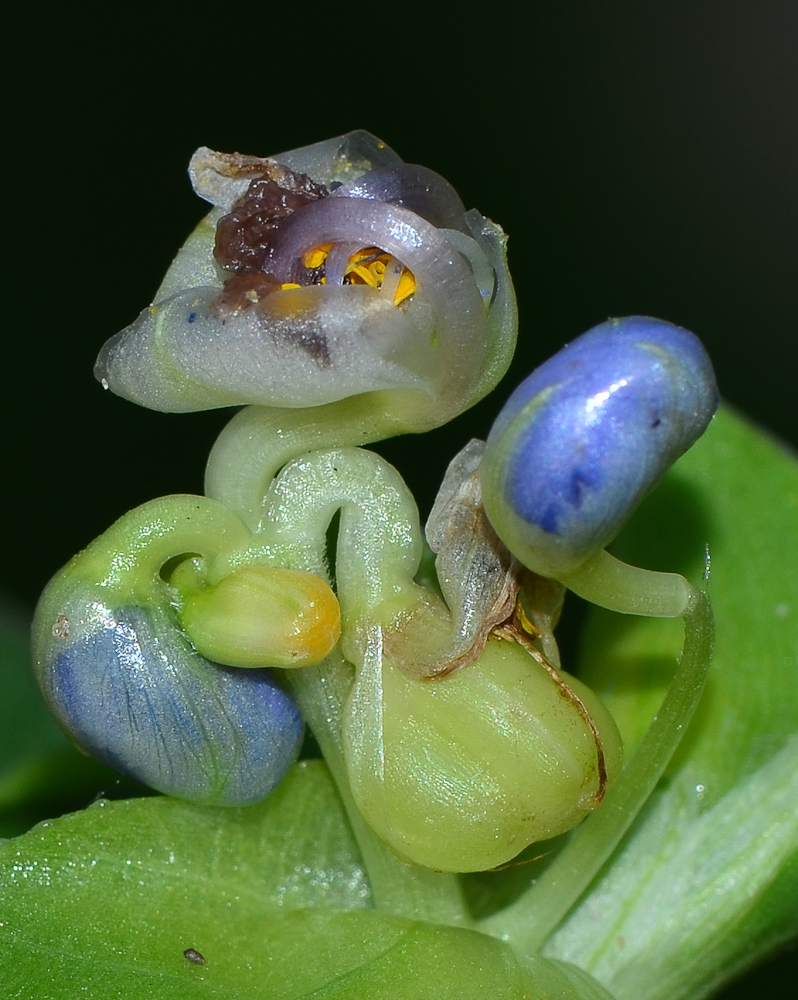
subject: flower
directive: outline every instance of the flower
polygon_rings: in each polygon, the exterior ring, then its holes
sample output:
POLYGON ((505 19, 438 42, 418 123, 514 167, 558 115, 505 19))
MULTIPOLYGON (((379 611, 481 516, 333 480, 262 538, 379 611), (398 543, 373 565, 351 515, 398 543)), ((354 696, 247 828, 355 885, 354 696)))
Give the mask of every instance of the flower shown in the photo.
POLYGON ((151 501, 125 515, 53 578, 38 603, 33 632, 34 672, 50 709, 72 740, 99 760, 168 794, 216 805, 242 805, 262 799, 277 785, 299 752, 304 727, 295 703, 266 666, 305 666, 322 660, 339 639, 339 604, 326 582, 311 574, 269 565, 245 525, 221 505, 204 497, 176 496, 151 501), (235 614, 225 614, 232 602, 235 614))
POLYGON ((404 429, 421 430, 442 424, 487 394, 508 367, 516 332, 515 302, 505 260, 503 231, 474 210, 466 212, 454 189, 431 169, 404 163, 389 147, 366 132, 353 133, 268 159, 199 149, 191 160, 190 173, 196 192, 215 206, 183 246, 149 308, 102 348, 95 371, 104 386, 136 402, 163 411, 185 411, 249 403, 283 407, 315 406, 378 391, 386 408, 399 415, 404 429))

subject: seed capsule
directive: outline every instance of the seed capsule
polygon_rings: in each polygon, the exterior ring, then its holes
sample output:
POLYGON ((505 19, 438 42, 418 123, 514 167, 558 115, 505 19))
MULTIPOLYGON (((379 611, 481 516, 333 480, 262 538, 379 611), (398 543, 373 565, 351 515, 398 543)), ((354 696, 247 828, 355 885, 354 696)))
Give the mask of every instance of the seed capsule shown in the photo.
POLYGON ((479 871, 506 863, 532 842, 547 839, 574 827, 600 802, 605 786, 620 771, 621 743, 614 722, 594 694, 567 674, 559 684, 519 643, 490 638, 477 661, 441 680, 420 680, 408 676, 381 656, 372 654, 360 668, 344 726, 344 743, 348 773, 355 802, 372 827, 397 853, 421 865, 444 871, 479 871))

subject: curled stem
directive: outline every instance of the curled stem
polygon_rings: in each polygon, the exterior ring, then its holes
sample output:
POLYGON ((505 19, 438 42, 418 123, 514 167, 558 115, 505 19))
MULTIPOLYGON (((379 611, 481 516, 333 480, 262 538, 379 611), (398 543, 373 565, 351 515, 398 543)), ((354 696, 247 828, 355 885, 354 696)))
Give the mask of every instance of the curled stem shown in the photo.
POLYGON ((375 392, 315 407, 296 409, 256 406, 248 406, 237 414, 224 429, 213 447, 207 464, 205 486, 206 495, 222 502, 227 508, 236 512, 254 530, 258 530, 264 519, 264 499, 277 472, 293 458, 328 448, 361 445, 415 429, 408 423, 393 415, 382 394, 375 392))
POLYGON ((601 806, 572 836, 564 848, 536 882, 511 905, 480 922, 480 930, 510 942, 525 954, 539 952, 549 937, 580 898, 618 845, 656 786, 683 737, 704 688, 714 642, 714 624, 710 602, 705 594, 694 590, 684 615, 685 633, 682 655, 671 685, 657 714, 632 759, 614 785, 609 789, 601 806))
POLYGON ((223 557, 227 551, 246 544, 250 536, 243 522, 221 504, 202 496, 174 495, 152 500, 123 516, 83 552, 74 558, 58 577, 66 581, 66 587, 79 578, 111 591, 146 600, 152 597, 153 589, 158 583, 160 570, 170 558, 194 552, 211 561, 223 557))
MULTIPOLYGON (((315 454, 291 463, 274 483, 268 494, 263 532, 259 536, 260 543, 267 546, 274 559, 327 578, 325 533, 334 514, 341 510, 336 573, 345 615, 357 620, 402 590, 414 590, 413 577, 419 563, 421 543, 415 505, 397 472, 377 456, 354 448, 315 454)), ((461 927, 470 921, 457 877, 404 863, 369 827, 352 799, 344 758, 342 722, 354 679, 353 667, 337 649, 319 667, 288 671, 283 675, 306 721, 316 737, 339 790, 362 855, 377 907, 392 913, 461 927)))

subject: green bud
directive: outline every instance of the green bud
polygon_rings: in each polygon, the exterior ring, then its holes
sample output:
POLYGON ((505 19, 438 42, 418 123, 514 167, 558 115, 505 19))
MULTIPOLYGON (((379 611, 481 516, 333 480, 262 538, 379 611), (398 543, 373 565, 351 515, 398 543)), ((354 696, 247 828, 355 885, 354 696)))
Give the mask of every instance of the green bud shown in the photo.
POLYGON ((270 666, 286 668, 316 665, 333 649, 340 635, 340 609, 337 599, 325 580, 307 572, 261 565, 238 567, 216 585, 201 589, 186 597, 181 612, 182 624, 198 651, 204 656, 219 663, 237 667, 255 667, 270 666))
POLYGON ((491 636, 478 660, 448 677, 430 680, 412 679, 382 657, 379 638, 359 671, 344 728, 348 773, 356 803, 374 830, 400 855, 418 864, 444 871, 487 870, 509 861, 529 844, 554 837, 574 827, 600 802, 607 784, 621 769, 621 741, 613 720, 595 695, 578 680, 556 673, 522 644, 491 636))

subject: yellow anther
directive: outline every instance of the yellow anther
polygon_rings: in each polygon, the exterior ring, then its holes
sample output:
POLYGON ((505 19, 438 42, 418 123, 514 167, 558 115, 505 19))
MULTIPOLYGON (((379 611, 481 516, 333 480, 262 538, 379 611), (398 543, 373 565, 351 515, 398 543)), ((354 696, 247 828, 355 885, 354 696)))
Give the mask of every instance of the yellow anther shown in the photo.
POLYGON ((303 259, 303 263, 306 268, 313 269, 320 267, 326 259, 333 244, 328 244, 320 247, 314 248, 306 252, 303 259))
POLYGON ((532 623, 526 614, 519 598, 516 605, 515 612, 518 623, 523 630, 534 639, 540 638, 541 634, 540 630, 532 623))
MULTIPOLYGON (((366 284, 376 289, 382 288, 389 263, 393 261, 394 267, 398 264, 392 256, 376 247, 362 248, 351 256, 345 272, 345 278, 349 283, 360 284, 366 284)), ((416 285, 414 275, 406 268, 402 266, 399 281, 394 294, 394 304, 399 305, 414 294, 416 285)))
POLYGON ((398 287, 394 297, 394 304, 398 306, 415 293, 416 285, 415 277, 411 271, 406 268, 403 268, 398 287))
POLYGON ((370 268, 366 266, 349 264, 345 272, 345 277, 348 278, 350 283, 360 283, 367 284, 377 289, 381 286, 381 282, 370 268))
MULTIPOLYGON (((350 257, 344 272, 344 282, 350 284, 364 284, 378 290, 382 288, 389 265, 393 268, 401 268, 401 273, 396 283, 396 271, 393 272, 394 290, 394 304, 398 306, 411 297, 415 292, 416 284, 414 275, 386 252, 376 247, 366 247, 360 249, 350 257)), ((310 270, 322 269, 333 244, 326 244, 306 251, 302 259, 303 265, 310 270)), ((280 288, 287 289, 302 287, 295 283, 283 283, 280 288)), ((326 285, 326 277, 322 276, 314 283, 326 285)))

